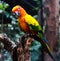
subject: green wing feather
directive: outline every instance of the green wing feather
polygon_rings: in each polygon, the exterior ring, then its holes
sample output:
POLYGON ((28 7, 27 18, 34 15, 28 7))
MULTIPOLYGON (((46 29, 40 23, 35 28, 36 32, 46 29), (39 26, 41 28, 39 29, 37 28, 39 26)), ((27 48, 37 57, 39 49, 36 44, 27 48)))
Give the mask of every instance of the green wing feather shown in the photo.
POLYGON ((30 15, 27 14, 25 17, 25 20, 30 29, 36 33, 42 40, 43 38, 43 31, 37 20, 30 15))
POLYGON ((31 30, 35 32, 42 40, 43 38, 43 31, 37 20, 30 15, 27 14, 25 17, 25 20, 30 29, 31 30))
POLYGON ((25 18, 25 20, 31 30, 36 31, 42 31, 43 33, 43 31, 37 20, 30 15, 26 15, 25 18))

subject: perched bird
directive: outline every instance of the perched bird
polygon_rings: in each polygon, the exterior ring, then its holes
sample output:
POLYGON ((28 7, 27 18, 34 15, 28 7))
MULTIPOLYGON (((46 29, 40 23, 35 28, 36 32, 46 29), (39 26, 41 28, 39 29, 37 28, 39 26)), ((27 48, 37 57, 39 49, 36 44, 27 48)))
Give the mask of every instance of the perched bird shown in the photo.
POLYGON ((51 57, 52 58, 55 60, 48 45, 47 41, 43 34, 43 31, 37 20, 27 13, 24 8, 23 9, 20 5, 16 5, 16 6, 12 8, 12 13, 15 14, 18 20, 18 23, 20 28, 23 32, 28 33, 34 35, 36 35, 36 37, 44 48, 45 50, 51 57))

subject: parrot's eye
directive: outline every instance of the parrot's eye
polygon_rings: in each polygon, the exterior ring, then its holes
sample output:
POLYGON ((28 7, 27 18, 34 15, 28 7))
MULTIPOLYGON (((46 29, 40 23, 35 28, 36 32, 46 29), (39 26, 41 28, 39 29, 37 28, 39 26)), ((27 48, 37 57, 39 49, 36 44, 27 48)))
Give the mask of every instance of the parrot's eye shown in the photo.
POLYGON ((19 17, 20 15, 21 14, 17 11, 16 10, 13 14, 14 16, 19 17))

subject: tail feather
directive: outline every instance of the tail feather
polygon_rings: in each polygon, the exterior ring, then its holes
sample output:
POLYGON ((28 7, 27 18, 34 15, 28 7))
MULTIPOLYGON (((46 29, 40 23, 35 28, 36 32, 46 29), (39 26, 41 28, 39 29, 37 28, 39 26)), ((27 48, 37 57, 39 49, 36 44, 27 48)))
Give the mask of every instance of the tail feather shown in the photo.
POLYGON ((43 41, 45 45, 45 47, 44 45, 45 50, 54 61, 56 61, 56 60, 52 53, 50 47, 49 49, 48 43, 45 37, 44 40, 45 41, 43 41))
POLYGON ((56 61, 56 60, 51 51, 48 45, 48 43, 46 43, 46 39, 42 40, 38 35, 32 35, 33 38, 40 42, 42 46, 43 46, 45 50, 50 56, 54 61, 56 61))

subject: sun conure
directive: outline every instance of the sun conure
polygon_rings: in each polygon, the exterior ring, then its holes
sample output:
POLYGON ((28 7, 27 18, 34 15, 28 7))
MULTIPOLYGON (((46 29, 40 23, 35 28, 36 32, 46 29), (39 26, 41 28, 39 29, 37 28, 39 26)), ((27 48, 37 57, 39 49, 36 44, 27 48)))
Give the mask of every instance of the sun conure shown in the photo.
MULTIPOLYGON (((20 7, 22 6, 17 5, 16 6, 12 8, 12 13, 16 15, 18 19, 18 23, 20 28, 23 32, 28 33, 34 35, 32 34, 36 35, 36 36, 41 44, 44 48, 45 50, 51 57, 52 58, 55 60, 48 45, 47 41, 43 34, 43 31, 37 20, 27 13, 24 9, 25 8, 20 7), (40 37, 40 41, 39 39, 40 37)), ((33 38, 34 38, 34 37, 33 36, 33 38)))

